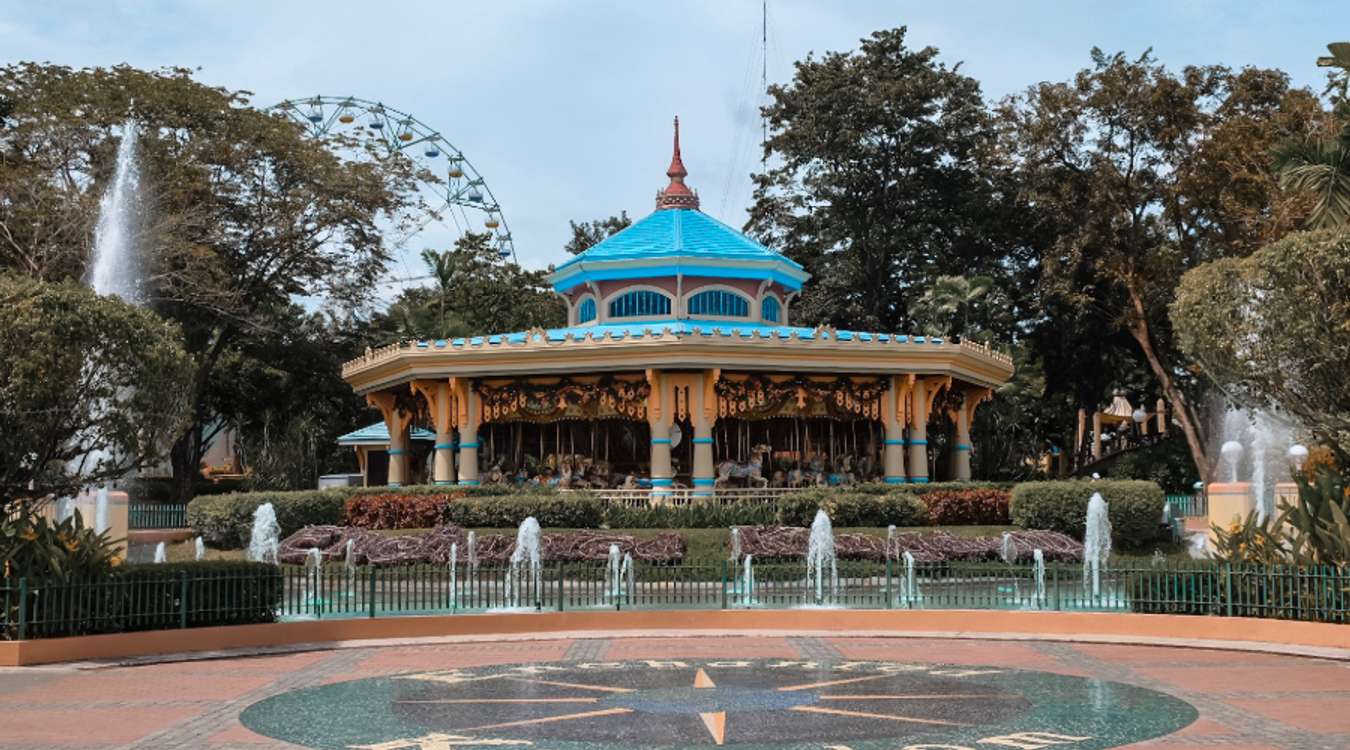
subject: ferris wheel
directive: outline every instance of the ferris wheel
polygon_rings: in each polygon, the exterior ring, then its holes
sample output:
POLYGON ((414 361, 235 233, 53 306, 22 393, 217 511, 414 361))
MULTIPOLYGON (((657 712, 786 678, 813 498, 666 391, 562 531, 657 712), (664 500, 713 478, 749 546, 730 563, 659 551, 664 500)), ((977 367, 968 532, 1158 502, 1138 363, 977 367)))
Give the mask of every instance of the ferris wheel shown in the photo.
MULTIPOLYGON (((378 102, 355 97, 320 95, 306 98, 286 100, 272 107, 303 126, 312 137, 331 140, 340 147, 362 152, 352 158, 405 158, 413 161, 424 210, 409 227, 393 238, 400 255, 406 256, 406 244, 416 235, 428 245, 443 240, 450 242, 468 232, 488 232, 499 257, 516 260, 513 240, 500 205, 483 177, 463 153, 436 130, 407 113, 378 102)), ((413 272, 403 256, 403 278, 389 279, 390 285, 418 281, 428 277, 413 272)))

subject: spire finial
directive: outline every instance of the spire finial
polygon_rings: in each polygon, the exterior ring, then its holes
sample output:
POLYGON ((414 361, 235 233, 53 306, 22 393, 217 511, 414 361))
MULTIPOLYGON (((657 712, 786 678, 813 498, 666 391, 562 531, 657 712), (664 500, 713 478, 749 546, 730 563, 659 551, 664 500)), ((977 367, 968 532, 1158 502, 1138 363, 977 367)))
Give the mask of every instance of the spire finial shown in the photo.
POLYGON ((679 137, 679 121, 677 115, 674 119, 674 131, 672 160, 666 174, 671 180, 670 184, 657 195, 657 209, 699 209, 699 202, 697 196, 683 182, 688 173, 682 162, 679 137))

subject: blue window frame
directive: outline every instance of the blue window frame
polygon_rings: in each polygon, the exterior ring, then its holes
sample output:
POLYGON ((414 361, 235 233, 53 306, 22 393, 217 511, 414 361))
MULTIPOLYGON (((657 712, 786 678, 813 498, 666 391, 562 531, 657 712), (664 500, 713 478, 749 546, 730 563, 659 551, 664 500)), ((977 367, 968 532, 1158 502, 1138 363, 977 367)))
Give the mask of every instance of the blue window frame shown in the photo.
POLYGON ((781 305, 776 297, 769 296, 764 298, 761 304, 761 315, 764 321, 769 322, 776 323, 780 322, 781 314, 781 305))
POLYGON ((689 314, 693 316, 704 315, 746 318, 749 314, 749 301, 743 296, 732 292, 717 290, 711 290, 697 293, 689 298, 689 314))
POLYGON ((671 314, 671 301, 669 297, 657 292, 646 290, 638 290, 626 293, 610 301, 609 306, 609 318, 618 318, 643 317, 671 314))
POLYGON ((588 297, 581 302, 578 308, 577 319, 578 324, 586 323, 596 319, 597 310, 594 298, 588 297))

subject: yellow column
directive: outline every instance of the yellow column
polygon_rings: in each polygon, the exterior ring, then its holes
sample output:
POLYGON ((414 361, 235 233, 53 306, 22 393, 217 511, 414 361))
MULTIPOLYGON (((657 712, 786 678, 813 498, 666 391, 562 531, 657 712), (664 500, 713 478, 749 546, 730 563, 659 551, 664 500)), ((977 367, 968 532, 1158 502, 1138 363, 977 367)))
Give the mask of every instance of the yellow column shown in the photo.
POLYGON ((889 484, 897 484, 906 482, 904 459, 904 449, 906 442, 904 435, 904 426, 907 420, 908 404, 911 386, 908 376, 892 376, 890 386, 883 397, 882 419, 884 428, 883 465, 884 481, 889 484))
POLYGON ((1100 412, 1094 412, 1092 419, 1092 456, 1093 460, 1101 459, 1102 449, 1101 435, 1102 423, 1100 412))
POLYGON ((1156 421, 1158 434, 1163 435, 1167 434, 1166 404, 1163 398, 1158 398, 1156 408, 1156 421))
POLYGON ((390 437, 389 451, 388 487, 399 487, 408 480, 408 442, 409 429, 414 413, 398 405, 394 392, 382 391, 367 394, 367 402, 381 411, 390 437))
POLYGON ((455 403, 459 433, 459 444, 460 456, 459 460, 458 485, 474 486, 480 484, 479 475, 478 448, 479 444, 477 431, 481 421, 481 405, 479 397, 473 390, 471 380, 464 378, 450 378, 450 387, 455 403))
POLYGON ((440 381, 413 381, 413 388, 426 399, 436 431, 434 449, 433 482, 438 485, 449 485, 455 483, 454 452, 457 447, 453 437, 456 417, 450 383, 446 380, 440 381))
POLYGON ((931 385, 924 380, 917 378, 912 383, 912 405, 909 443, 910 447, 909 470, 909 481, 917 483, 925 483, 929 482, 928 471, 927 442, 926 426, 928 419, 928 390, 931 385))
POLYGON ((956 432, 953 457, 954 461, 953 470, 955 480, 968 482, 971 478, 971 456, 970 420, 973 414, 974 405, 970 403, 971 393, 967 391, 960 406, 954 411, 953 418, 956 428, 956 432))
POLYGON ((647 370, 647 378, 650 385, 647 413, 651 434, 650 459, 652 490, 652 501, 658 504, 666 502, 670 497, 673 484, 673 471, 671 459, 671 446, 670 431, 673 419, 673 411, 668 377, 658 370, 647 370))
POLYGON ((695 497, 712 497, 715 479, 714 444, 712 433, 717 417, 717 400, 715 385, 720 376, 720 370, 714 369, 703 372, 699 382, 701 387, 697 389, 697 402, 692 414, 694 431, 693 444, 693 471, 692 480, 695 497))

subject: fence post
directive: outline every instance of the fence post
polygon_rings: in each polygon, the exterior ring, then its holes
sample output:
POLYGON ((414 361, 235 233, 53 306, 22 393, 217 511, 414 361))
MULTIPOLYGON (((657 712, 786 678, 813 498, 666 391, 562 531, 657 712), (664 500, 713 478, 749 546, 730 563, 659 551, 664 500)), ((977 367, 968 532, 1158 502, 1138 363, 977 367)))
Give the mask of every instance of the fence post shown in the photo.
POLYGON ((28 589, 27 576, 19 577, 18 586, 18 608, 17 639, 24 640, 27 634, 27 607, 28 589))
POLYGON ((721 564, 721 583, 720 606, 724 611, 727 607, 727 585, 728 561, 724 559, 721 564))
POLYGON ((186 570, 180 570, 180 598, 179 627, 184 630, 188 625, 188 599, 189 585, 188 574, 186 570))
POLYGON ((370 618, 376 618, 376 600, 377 578, 376 580, 377 568, 368 563, 367 567, 367 571, 369 583, 368 588, 368 610, 370 618))
POLYGON ((1051 566, 1052 578, 1052 585, 1054 593, 1054 611, 1061 611, 1062 604, 1061 601, 1061 594, 1059 582, 1059 565, 1051 566))
POLYGON ((885 566, 885 591, 886 603, 885 608, 889 609, 893 608, 892 569, 892 561, 889 552, 886 557, 885 566))
POLYGON ((1233 615, 1232 567, 1231 563, 1224 563, 1223 567, 1225 591, 1225 615, 1231 617, 1233 615))
POLYGON ((565 589, 564 585, 565 573, 565 563, 559 562, 558 567, 557 605, 557 611, 561 612, 564 611, 564 605, 565 589))

